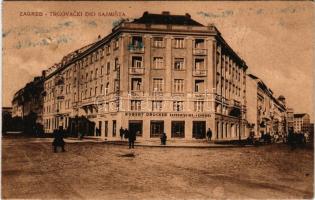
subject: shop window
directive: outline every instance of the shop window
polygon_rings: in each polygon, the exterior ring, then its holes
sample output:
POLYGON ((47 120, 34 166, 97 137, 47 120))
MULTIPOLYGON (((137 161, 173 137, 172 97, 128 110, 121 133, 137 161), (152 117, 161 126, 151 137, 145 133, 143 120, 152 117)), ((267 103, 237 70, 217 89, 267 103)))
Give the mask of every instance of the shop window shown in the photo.
POLYGON ((150 137, 152 138, 156 137, 160 137, 161 135, 164 131, 164 121, 151 121, 150 124, 150 137))
POLYGON ((143 122, 142 120, 130 120, 129 123, 129 132, 135 133, 137 137, 142 136, 143 122))
POLYGON ((184 138, 185 136, 185 121, 172 121, 172 125, 171 123, 172 128, 171 137, 174 138, 184 138))

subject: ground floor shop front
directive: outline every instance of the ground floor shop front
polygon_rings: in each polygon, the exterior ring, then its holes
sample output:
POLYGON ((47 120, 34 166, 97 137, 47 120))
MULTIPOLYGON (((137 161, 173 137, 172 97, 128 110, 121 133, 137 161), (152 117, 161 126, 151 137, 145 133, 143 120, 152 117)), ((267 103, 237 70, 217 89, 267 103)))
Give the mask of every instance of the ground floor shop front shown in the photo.
POLYGON ((137 134, 137 139, 159 139, 160 135, 164 132, 166 133, 168 140, 177 139, 181 140, 202 139, 206 139, 208 130, 210 129, 212 133, 212 139, 217 140, 224 140, 244 138, 248 136, 244 122, 238 118, 234 117, 221 115, 214 113, 183 113, 161 112, 117 112, 113 113, 99 114, 79 116, 71 116, 71 112, 63 115, 51 116, 44 120, 45 133, 49 133, 61 126, 66 130, 70 136, 76 137, 80 135, 103 138, 110 140, 120 139, 120 129, 126 129, 137 134))
MULTIPOLYGON (((120 129, 126 129, 137 134, 137 139, 141 140, 142 139, 146 140, 151 139, 159 139, 161 134, 165 132, 167 136, 168 140, 178 140, 206 139, 208 130, 210 129, 212 133, 212 139, 216 140, 233 139, 239 139, 239 133, 244 132, 241 121, 236 118, 225 116, 220 116, 213 113, 175 113, 161 112, 157 113, 151 112, 118 112, 116 113, 111 113, 96 115, 90 115, 71 118, 69 119, 67 128, 70 134, 74 136, 81 134, 88 136, 98 137, 110 140, 120 139, 120 129)), ((240 136, 244 137, 245 133, 240 136)))

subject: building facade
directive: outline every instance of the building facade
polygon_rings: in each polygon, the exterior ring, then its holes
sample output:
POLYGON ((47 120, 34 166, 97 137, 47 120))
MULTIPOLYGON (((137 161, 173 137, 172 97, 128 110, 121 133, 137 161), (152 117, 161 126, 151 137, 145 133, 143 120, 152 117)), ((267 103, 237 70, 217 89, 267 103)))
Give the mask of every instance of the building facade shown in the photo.
POLYGON ((66 128, 75 135, 81 130, 86 135, 105 138, 119 138, 119 128, 127 128, 131 131, 137 132, 139 139, 151 139, 158 138, 162 132, 166 133, 169 139, 200 139, 205 138, 207 128, 212 130, 214 139, 238 139, 246 136, 246 100, 246 64, 232 49, 224 40, 214 25, 205 26, 191 19, 190 15, 171 15, 168 11, 161 14, 152 14, 145 12, 143 16, 133 21, 123 21, 112 29, 109 35, 81 49, 75 51, 66 56, 62 61, 45 72, 43 118, 45 132, 50 133, 59 126, 66 128))
POLYGON ((12 117, 21 117, 22 119, 30 117, 32 115, 36 115, 34 120, 38 123, 42 123, 42 118, 43 98, 43 94, 44 90, 43 85, 44 79, 43 81, 44 76, 39 76, 34 78, 31 82, 27 83, 24 87, 15 93, 12 102, 12 117))
POLYGON ((274 95, 271 89, 267 87, 265 83, 260 79, 252 74, 248 74, 247 77, 246 99, 247 109, 247 115, 248 131, 253 132, 256 137, 259 137, 263 134, 269 133, 271 135, 278 135, 285 136, 287 132, 287 112, 286 107, 285 100, 284 96, 280 95, 277 99, 274 95))
POLYGON ((294 132, 298 133, 300 132, 304 133, 308 133, 310 132, 309 128, 310 130, 310 118, 309 114, 305 113, 301 113, 299 114, 294 114, 294 118, 293 127, 294 132))
POLYGON ((288 130, 292 129, 293 131, 294 127, 294 112, 293 108, 287 108, 287 118, 288 130))

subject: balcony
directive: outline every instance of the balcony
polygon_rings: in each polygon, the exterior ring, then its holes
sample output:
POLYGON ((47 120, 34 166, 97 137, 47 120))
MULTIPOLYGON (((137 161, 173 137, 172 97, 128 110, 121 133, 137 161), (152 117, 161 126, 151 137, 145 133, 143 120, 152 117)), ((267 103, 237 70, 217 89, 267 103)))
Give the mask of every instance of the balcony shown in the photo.
POLYGON ((143 75, 144 73, 144 68, 132 67, 130 68, 129 69, 129 74, 136 75, 143 75))
POLYGON ((232 101, 232 106, 234 107, 241 108, 241 103, 238 101, 234 99, 232 101))
POLYGON ((202 56, 207 55, 207 50, 205 49, 200 49, 196 48, 194 49, 193 50, 193 55, 197 55, 202 56))
POLYGON ((129 44, 128 46, 128 50, 133 53, 144 53, 144 47, 143 43, 139 43, 135 44, 129 44))
POLYGON ((57 98, 57 100, 63 100, 65 98, 64 95, 58 95, 57 98))
POLYGON ((144 91, 142 90, 131 90, 130 93, 131 96, 143 96, 144 95, 144 91))
POLYGON ((193 76, 207 76, 207 70, 193 70, 193 76))

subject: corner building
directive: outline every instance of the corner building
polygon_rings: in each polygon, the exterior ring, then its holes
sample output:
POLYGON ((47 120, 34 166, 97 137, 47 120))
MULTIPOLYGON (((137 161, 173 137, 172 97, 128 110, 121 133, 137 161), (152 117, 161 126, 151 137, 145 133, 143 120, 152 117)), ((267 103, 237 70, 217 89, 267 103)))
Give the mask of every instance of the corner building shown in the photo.
POLYGON ((169 139, 204 139, 208 128, 212 129, 212 139, 237 139, 245 137, 246 113, 245 97, 246 93, 246 64, 232 49, 224 40, 214 25, 205 26, 193 20, 189 14, 183 15, 171 15, 168 11, 161 14, 152 14, 145 12, 143 16, 130 22, 124 21, 114 27, 109 35, 88 46, 74 52, 65 57, 61 63, 51 69, 46 75, 46 81, 45 88, 47 92, 44 111, 45 129, 48 133, 61 124, 75 135, 80 130, 86 135, 112 139, 119 138, 119 130, 122 127, 138 133, 138 139, 157 139, 164 130, 169 139))

